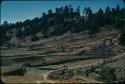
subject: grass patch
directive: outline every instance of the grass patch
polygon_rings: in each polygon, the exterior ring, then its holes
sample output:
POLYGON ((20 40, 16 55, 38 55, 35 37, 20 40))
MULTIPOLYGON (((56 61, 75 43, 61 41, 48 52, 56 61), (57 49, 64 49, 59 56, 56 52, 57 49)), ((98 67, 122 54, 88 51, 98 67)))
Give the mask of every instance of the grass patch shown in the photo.
POLYGON ((110 67, 102 67, 100 73, 100 78, 99 79, 103 81, 110 82, 115 81, 116 80, 115 69, 110 67))

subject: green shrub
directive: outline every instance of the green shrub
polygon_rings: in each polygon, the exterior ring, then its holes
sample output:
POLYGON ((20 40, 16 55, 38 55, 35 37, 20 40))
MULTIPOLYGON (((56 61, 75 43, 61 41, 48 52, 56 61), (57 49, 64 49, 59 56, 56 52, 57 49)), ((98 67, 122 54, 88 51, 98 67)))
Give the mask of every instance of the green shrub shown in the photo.
POLYGON ((102 67, 100 73, 100 78, 102 81, 106 81, 109 82, 115 80, 116 80, 115 69, 110 67, 102 67))
POLYGON ((120 44, 125 45, 125 32, 121 33, 121 34, 119 38, 119 40, 120 44))
POLYGON ((32 36, 31 41, 38 41, 40 39, 36 36, 32 36))
POLYGON ((89 31, 89 36, 90 38, 94 38, 95 37, 97 32, 91 31, 89 31))
POLYGON ((125 23, 124 25, 125 21, 121 19, 117 19, 115 23, 115 25, 116 29, 121 30, 119 31, 123 30, 124 26, 125 28, 125 23))
POLYGON ((0 84, 5 84, 1 79, 0 84))
POLYGON ((74 74, 73 70, 68 70, 67 74, 69 77, 73 77, 74 75, 74 74))
POLYGON ((25 76, 23 75, 27 72, 25 71, 27 70, 21 68, 17 69, 13 71, 7 72, 2 75, 7 76, 11 76, 11 75, 15 76, 19 75, 17 76, 25 76))

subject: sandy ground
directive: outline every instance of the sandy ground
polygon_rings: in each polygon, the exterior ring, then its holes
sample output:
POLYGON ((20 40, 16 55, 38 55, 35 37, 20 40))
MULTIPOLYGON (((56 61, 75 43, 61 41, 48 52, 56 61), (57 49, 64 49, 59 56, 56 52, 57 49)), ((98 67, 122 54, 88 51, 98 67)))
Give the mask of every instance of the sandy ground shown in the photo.
MULTIPOLYGON (((100 81, 97 81, 91 78, 86 77, 82 77, 78 76, 71 78, 73 79, 65 80, 66 81, 62 80, 49 80, 45 78, 47 78, 47 74, 53 71, 51 70, 45 70, 44 72, 44 70, 41 72, 42 71, 38 72, 34 72, 30 71, 28 72, 23 76, 2 76, 2 80, 7 83, 67 83, 65 82, 72 83, 77 83, 79 82, 83 83, 81 82, 86 83, 100 83, 100 81)), ((91 59, 89 60, 81 60, 67 63, 63 64, 56 65, 52 65, 41 67, 44 68, 54 68, 52 69, 57 68, 55 69, 60 68, 61 68, 65 65, 69 66, 68 67, 68 68, 72 68, 72 69, 74 68, 83 67, 95 64, 102 62, 102 59, 91 59)), ((125 58, 125 54, 122 54, 122 55, 114 57, 114 59, 117 59, 117 61, 113 63, 109 63, 108 66, 118 67, 119 65, 124 67, 123 62, 124 64, 125 58), (121 60, 118 60, 119 59, 121 60)))
MULTIPOLYGON (((2 76, 2 80, 7 83, 40 83, 38 82, 42 83, 40 82, 45 83, 51 83, 58 82, 56 83, 60 82, 62 83, 69 82, 79 82, 76 80, 72 81, 71 79, 69 80, 64 81, 56 80, 47 80, 46 77, 49 72, 52 72, 52 70, 46 70, 48 71, 38 72, 34 72, 30 71, 28 72, 23 76, 2 76)), ((93 59, 95 60, 92 59, 90 60, 81 60, 67 63, 58 65, 52 65, 41 67, 44 68, 54 68, 52 69, 56 68, 55 69, 59 68, 63 68, 64 65, 66 65, 70 68, 74 68, 73 67, 75 68, 80 66, 81 65, 82 66, 87 64, 90 63, 96 62, 100 60, 101 59, 93 59)), ((87 82, 85 79, 84 77, 84 82, 87 82)), ((2 69, 4 68, 1 69, 4 70, 5 69, 6 71, 7 68, 2 69)), ((83 78, 82 81, 83 83, 83 78)))

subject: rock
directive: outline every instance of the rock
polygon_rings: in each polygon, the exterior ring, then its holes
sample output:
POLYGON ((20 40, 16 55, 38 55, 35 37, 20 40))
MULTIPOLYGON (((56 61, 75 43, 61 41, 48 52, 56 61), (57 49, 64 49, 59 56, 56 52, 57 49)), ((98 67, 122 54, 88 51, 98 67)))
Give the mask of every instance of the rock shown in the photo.
POLYGON ((62 70, 60 70, 52 72, 48 75, 48 77, 56 79, 61 79, 62 81, 62 79, 66 80, 72 78, 74 74, 75 73, 71 70, 65 69, 67 70, 64 69, 62 70))
POLYGON ((78 75, 85 75, 86 73, 86 69, 78 69, 77 72, 78 75))
POLYGON ((101 69, 100 68, 96 68, 95 71, 96 73, 100 73, 101 69))
POLYGON ((99 74, 93 73, 94 72, 90 73, 89 72, 89 77, 96 79, 100 78, 99 77, 99 74))
POLYGON ((95 68, 101 68, 102 65, 99 63, 95 65, 95 68))
POLYGON ((90 70, 91 68, 91 66, 86 66, 85 68, 86 70, 90 70))

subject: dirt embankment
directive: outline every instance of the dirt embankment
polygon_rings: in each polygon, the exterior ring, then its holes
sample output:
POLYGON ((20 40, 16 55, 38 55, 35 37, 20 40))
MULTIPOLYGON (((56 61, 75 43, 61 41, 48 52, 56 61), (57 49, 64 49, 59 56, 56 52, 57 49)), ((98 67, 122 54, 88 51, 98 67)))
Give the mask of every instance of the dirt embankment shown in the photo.
MULTIPOLYGON (((98 34, 97 37, 93 38, 89 38, 88 36, 83 33, 79 34, 72 34, 70 35, 70 39, 66 39, 69 38, 66 34, 62 36, 56 37, 56 40, 55 37, 54 37, 43 40, 38 41, 36 42, 32 42, 29 44, 25 42, 20 44, 21 45, 24 47, 12 49, 5 49, 1 50, 1 59, 2 57, 4 64, 5 62, 7 66, 1 66, 1 72, 4 73, 16 70, 17 69, 23 67, 21 66, 27 62, 31 65, 39 65, 39 67, 46 68, 51 68, 56 67, 54 68, 58 69, 62 68, 65 65, 67 65, 69 69, 76 69, 80 67, 85 67, 93 65, 95 65, 95 66, 99 64, 99 62, 102 62, 102 59, 98 59, 97 60, 98 56, 92 53, 97 53, 98 50, 100 50, 102 49, 97 49, 97 45, 98 46, 102 45, 103 41, 109 39, 107 40, 112 40, 114 41, 117 36, 118 32, 114 31, 107 32, 109 33, 103 32, 98 34), (97 50, 95 50, 96 48, 97 50), (9 65, 10 64, 12 65, 9 65)), ((66 82, 66 81, 54 80, 43 80, 43 79, 45 76, 40 73, 39 74, 35 72, 35 73, 30 72, 32 73, 27 73, 23 76, 2 76, 2 79, 6 82, 16 82, 15 79, 18 82, 24 82, 29 83, 29 81, 33 83, 48 82, 66 82), (29 79, 26 78, 30 77, 29 78, 29 79)), ((76 78, 68 80, 67 79, 67 82, 71 82, 74 80, 74 82, 79 82, 75 79, 77 79, 82 82, 86 82, 92 78, 81 77, 83 78, 77 77, 76 78)), ((113 48, 117 56, 120 57, 120 54, 123 53, 119 48, 115 47, 113 48), (120 50, 121 52, 118 51, 120 50)), ((117 45, 117 41, 116 41, 113 43, 117 45)), ((51 71, 47 73, 49 73, 54 70, 49 70, 51 71)), ((121 46, 117 46, 120 47, 121 49, 121 46)), ((98 48, 100 48, 99 46, 98 48)), ((100 54, 99 56, 101 56, 100 54)))

